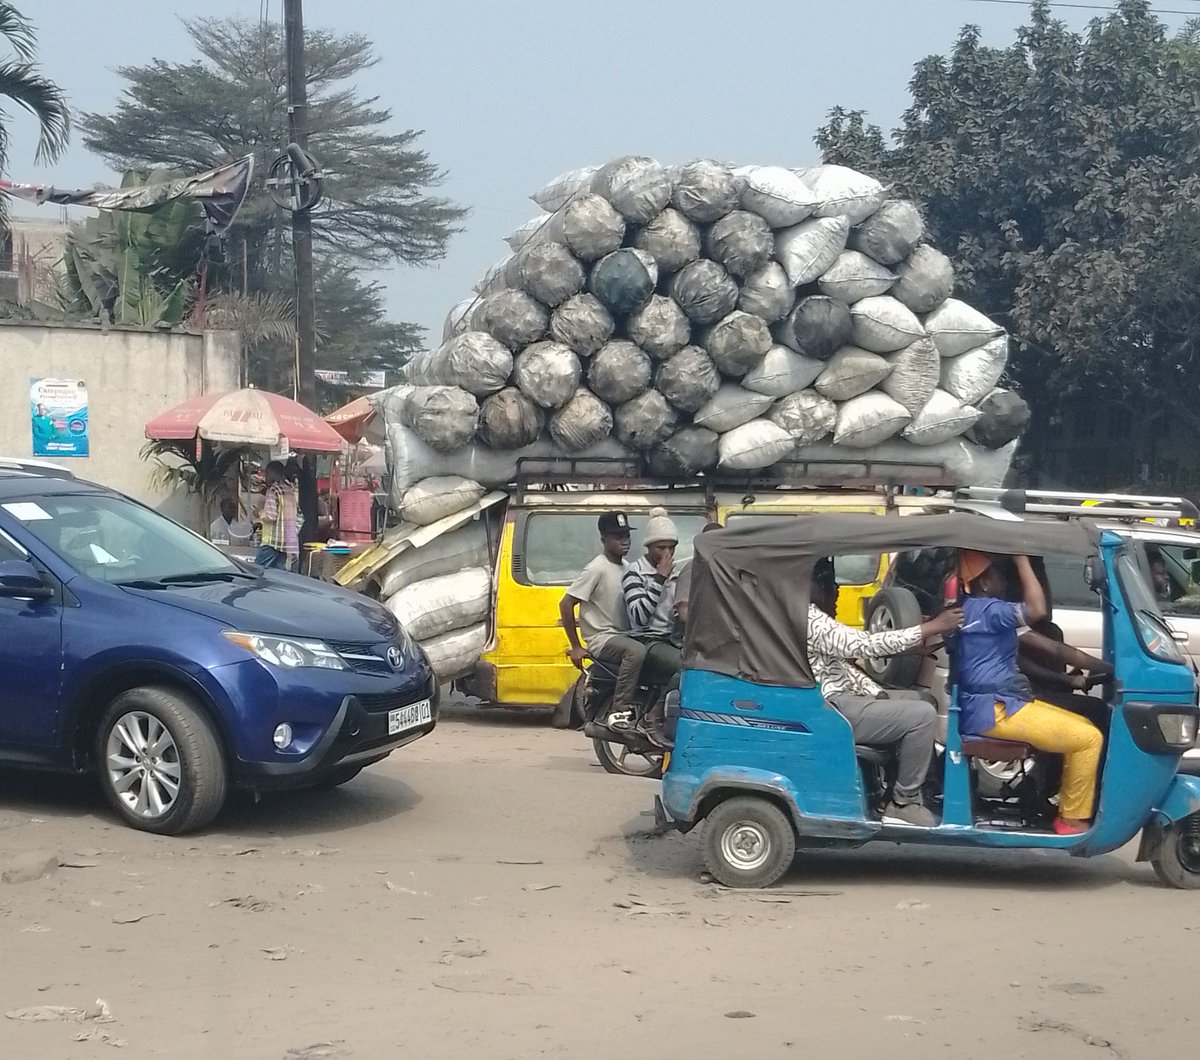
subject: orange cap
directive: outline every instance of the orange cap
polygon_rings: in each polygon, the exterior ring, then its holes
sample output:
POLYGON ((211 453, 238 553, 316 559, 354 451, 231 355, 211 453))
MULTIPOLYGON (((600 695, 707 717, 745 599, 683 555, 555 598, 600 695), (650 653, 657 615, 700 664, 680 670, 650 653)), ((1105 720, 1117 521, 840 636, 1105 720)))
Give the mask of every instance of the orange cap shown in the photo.
POLYGON ((969 550, 960 550, 958 565, 959 576, 965 588, 969 589, 974 581, 984 573, 992 564, 992 558, 985 553, 969 550))

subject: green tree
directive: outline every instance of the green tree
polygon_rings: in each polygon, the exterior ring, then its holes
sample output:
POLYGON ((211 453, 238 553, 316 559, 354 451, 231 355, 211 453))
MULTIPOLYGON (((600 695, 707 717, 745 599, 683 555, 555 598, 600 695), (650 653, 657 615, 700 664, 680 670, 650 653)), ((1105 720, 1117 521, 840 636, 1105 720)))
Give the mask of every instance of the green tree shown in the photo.
POLYGON ((1193 23, 1172 39, 1144 0, 1119 0, 1116 11, 1077 35, 1053 17, 1047 0, 1034 0, 1029 21, 1009 48, 984 47, 977 27, 965 26, 949 56, 932 55, 918 64, 910 84, 911 104, 890 141, 859 112, 836 109, 816 137, 826 159, 873 170, 926 208, 931 238, 955 259, 962 296, 1006 322, 1015 340, 1011 374, 1031 402, 1035 417, 1026 446, 1031 462, 1050 468, 1066 433, 1106 420, 1134 427, 1128 446, 1106 446, 1097 438, 1097 460, 1075 464, 1074 473, 1094 487, 1107 463, 1128 479, 1149 465, 1151 478, 1171 473, 1162 440, 1184 429, 1192 440, 1200 429, 1200 336, 1193 327, 1200 262, 1200 27, 1193 23))
MULTIPOLYGON (((368 350, 394 370, 419 342, 418 328, 386 322, 378 289, 360 277, 362 270, 397 264, 425 264, 440 258, 466 212, 433 192, 445 176, 418 145, 420 131, 390 132, 391 112, 355 89, 353 79, 378 61, 368 39, 310 28, 307 33, 309 149, 325 173, 324 200, 312 214, 318 275, 338 274, 338 282, 319 282, 317 311, 325 338, 317 353, 322 367, 342 368, 369 357, 368 350)), ((215 287, 251 293, 266 292, 292 297, 289 218, 273 204, 264 182, 268 166, 286 144, 287 114, 284 44, 277 24, 245 20, 204 18, 185 23, 200 57, 180 64, 161 61, 119 69, 128 86, 111 114, 85 114, 80 120, 86 145, 118 169, 164 166, 200 170, 248 153, 255 155, 257 175, 252 191, 227 240, 229 262, 209 275, 215 287)), ((277 383, 291 361, 272 364, 251 359, 277 383)))
MULTIPOLYGON (((34 161, 47 162, 55 160, 67 146, 70 128, 69 112, 65 97, 59 88, 42 74, 34 63, 36 52, 36 35, 31 22, 10 3, 0 3, 0 36, 13 52, 15 57, 0 58, 0 100, 6 99, 32 115, 39 122, 39 139, 34 161)), ((7 171, 10 139, 8 131, 8 114, 0 108, 0 170, 7 171)), ((0 195, 0 223, 6 214, 7 201, 0 195)))

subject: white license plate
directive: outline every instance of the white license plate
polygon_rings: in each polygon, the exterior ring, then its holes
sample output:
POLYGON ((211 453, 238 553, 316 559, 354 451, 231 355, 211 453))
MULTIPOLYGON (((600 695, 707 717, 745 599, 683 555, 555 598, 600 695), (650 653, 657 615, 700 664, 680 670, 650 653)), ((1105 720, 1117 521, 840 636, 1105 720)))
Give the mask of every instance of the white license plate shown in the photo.
POLYGON ((409 729, 430 723, 432 719, 431 706, 431 701, 427 699, 401 708, 393 709, 388 712, 388 735, 394 735, 409 729))

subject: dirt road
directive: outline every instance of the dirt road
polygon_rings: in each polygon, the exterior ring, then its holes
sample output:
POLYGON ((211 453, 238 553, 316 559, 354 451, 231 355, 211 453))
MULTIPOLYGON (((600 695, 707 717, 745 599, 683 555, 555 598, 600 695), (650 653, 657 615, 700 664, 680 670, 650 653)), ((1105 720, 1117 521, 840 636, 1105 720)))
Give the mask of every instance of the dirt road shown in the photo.
POLYGON ((772 892, 733 894, 701 882, 698 837, 653 836, 651 782, 604 775, 580 735, 549 730, 540 719, 452 710, 432 738, 406 749, 338 792, 238 801, 204 834, 170 841, 141 835, 112 823, 89 784, 0 776, 0 866, 17 878, 36 874, 38 857, 65 863, 40 879, 0 884, 0 1012, 74 1008, 88 1018, 0 1019, 0 1056, 11 1058, 127 1057, 240 1060, 366 1058, 705 1057, 1078 1058, 1182 1056, 1195 1050, 1200 895, 1163 890, 1129 852, 1085 862, 1033 854, 987 858, 885 847, 844 854, 811 854, 772 892))

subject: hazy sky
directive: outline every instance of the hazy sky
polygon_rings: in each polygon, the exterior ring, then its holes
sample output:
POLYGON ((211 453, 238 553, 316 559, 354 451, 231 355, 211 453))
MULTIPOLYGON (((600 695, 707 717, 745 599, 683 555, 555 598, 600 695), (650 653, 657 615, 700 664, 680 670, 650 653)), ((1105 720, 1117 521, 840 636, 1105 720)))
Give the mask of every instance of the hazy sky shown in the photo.
MULTIPOLYGON (((669 163, 704 156, 746 163, 801 165, 817 161, 812 135, 832 106, 862 107, 889 130, 908 102, 906 87, 914 63, 931 52, 946 52, 964 23, 978 24, 988 44, 1007 45, 1028 9, 988 0, 700 0, 495 0, 489 3, 460 0, 307 0, 306 24, 363 33, 374 40, 381 62, 361 80, 361 88, 391 108, 396 128, 424 129, 421 144, 448 175, 441 192, 473 211, 443 261, 424 269, 396 268, 381 275, 392 316, 425 325, 436 342, 444 315, 489 265, 506 253, 503 237, 538 211, 527 197, 558 172, 635 152, 669 163)), ((207 15, 281 18, 281 0, 208 0, 203 4, 166 0, 17 0, 17 6, 37 21, 43 70, 64 88, 74 109, 102 111, 112 108, 123 86, 116 67, 193 57, 180 19, 202 10, 207 15)), ((13 113, 10 178, 83 187, 115 177, 77 142, 52 169, 33 166, 33 122, 13 113)), ((1076 29, 1103 12, 1062 7, 1055 12, 1076 29)), ((1157 7, 1200 12, 1200 0, 1164 0, 1157 7)), ((1185 18, 1171 13, 1162 17, 1173 28, 1185 18)))

